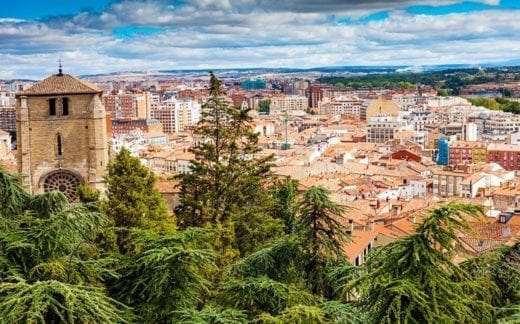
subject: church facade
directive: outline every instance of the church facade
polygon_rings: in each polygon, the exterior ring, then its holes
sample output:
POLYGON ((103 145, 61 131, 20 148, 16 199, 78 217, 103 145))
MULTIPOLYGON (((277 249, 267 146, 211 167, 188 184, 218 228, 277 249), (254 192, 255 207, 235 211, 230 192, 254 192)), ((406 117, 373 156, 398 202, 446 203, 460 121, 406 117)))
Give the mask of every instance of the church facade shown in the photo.
POLYGON ((108 151, 106 129, 106 114, 102 99, 102 91, 96 86, 64 73, 59 73, 48 77, 24 91, 17 94, 17 118, 18 170, 23 178, 24 185, 33 194, 56 190, 63 192, 71 200, 77 199, 77 185, 84 184, 97 189, 103 190, 103 178, 108 161, 108 151))

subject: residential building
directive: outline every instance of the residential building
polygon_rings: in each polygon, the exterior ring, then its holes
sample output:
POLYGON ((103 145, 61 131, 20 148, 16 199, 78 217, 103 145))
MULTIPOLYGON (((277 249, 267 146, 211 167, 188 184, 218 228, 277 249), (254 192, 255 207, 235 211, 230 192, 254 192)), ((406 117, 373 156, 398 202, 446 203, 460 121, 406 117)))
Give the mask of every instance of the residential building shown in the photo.
POLYGON ((16 108, 17 107, 14 106, 10 107, 0 107, 0 130, 3 130, 12 133, 16 132, 16 108))
POLYGON ((503 167, 504 169, 509 170, 520 170, 520 146, 516 145, 496 143, 490 143, 487 149, 487 161, 496 163, 503 167))
POLYGON ((167 100, 159 103, 152 103, 152 107, 151 114, 152 118, 158 120, 163 126, 163 131, 166 133, 175 133, 184 131, 187 127, 191 127, 197 124, 200 119, 201 109, 201 105, 193 100, 178 100, 174 98, 171 98, 167 100))
POLYGON ((487 143, 479 141, 455 141, 449 145, 449 165, 466 164, 486 162, 487 160, 487 143))
POLYGON ((352 97, 340 96, 332 99, 324 100, 319 104, 319 108, 320 114, 327 115, 348 115, 360 119, 361 110, 363 106, 364 100, 360 99, 357 97, 352 97))
POLYGON ((309 108, 308 101, 307 97, 303 96, 293 95, 276 95, 278 96, 273 96, 268 99, 271 101, 270 106, 270 114, 276 114, 286 112, 301 111, 305 112, 309 108))
POLYGON ((389 116, 379 116, 375 117, 371 117, 368 123, 367 128, 367 142, 372 143, 385 143, 390 140, 394 139, 397 132, 407 129, 406 124, 402 121, 400 121, 397 117, 389 116))
POLYGON ((159 121, 152 119, 135 119, 133 120, 111 120, 111 130, 110 135, 127 134, 139 130, 145 133, 163 133, 163 125, 159 121))
POLYGON ((441 170, 432 170, 433 188, 433 195, 437 197, 458 197, 462 192, 462 183, 467 174, 441 170))

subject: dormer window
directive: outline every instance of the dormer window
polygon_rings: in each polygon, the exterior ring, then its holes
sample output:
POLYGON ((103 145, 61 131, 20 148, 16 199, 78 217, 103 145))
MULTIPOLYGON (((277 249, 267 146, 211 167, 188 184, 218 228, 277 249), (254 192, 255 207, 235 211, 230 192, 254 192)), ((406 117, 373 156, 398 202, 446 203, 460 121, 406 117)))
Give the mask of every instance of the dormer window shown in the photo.
POLYGON ((66 98, 62 98, 62 115, 65 116, 69 115, 69 102, 68 98, 64 97, 66 98))
POLYGON ((56 116, 56 100, 55 98, 51 98, 50 100, 49 98, 49 116, 56 116))

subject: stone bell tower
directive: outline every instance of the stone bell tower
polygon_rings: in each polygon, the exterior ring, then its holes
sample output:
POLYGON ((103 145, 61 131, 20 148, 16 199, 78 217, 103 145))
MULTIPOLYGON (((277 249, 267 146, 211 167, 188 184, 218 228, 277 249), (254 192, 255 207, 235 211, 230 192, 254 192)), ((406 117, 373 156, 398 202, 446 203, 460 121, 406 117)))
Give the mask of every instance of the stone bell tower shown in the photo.
POLYGON ((59 73, 48 77, 34 85, 27 90, 17 94, 17 116, 18 170, 23 177, 24 184, 32 194, 55 190, 63 192, 70 200, 75 200, 77 196, 77 185, 84 184, 97 189, 103 189, 103 177, 108 160, 107 140, 105 119, 106 115, 102 99, 102 91, 96 86, 63 73, 60 65, 59 73))

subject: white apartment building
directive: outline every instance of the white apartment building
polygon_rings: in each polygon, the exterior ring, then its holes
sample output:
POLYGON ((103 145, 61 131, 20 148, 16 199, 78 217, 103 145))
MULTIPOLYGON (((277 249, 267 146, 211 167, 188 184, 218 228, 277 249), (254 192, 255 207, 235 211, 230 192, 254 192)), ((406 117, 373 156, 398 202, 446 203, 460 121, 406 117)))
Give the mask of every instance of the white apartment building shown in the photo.
POLYGON ((433 108, 437 108, 453 106, 458 105, 463 105, 470 106, 469 102, 465 99, 457 96, 452 96, 454 97, 432 97, 427 99, 427 106, 433 108))
POLYGON ((367 127, 367 142, 374 143, 384 143, 395 138, 396 133, 402 130, 411 130, 413 126, 408 125, 397 117, 389 116, 376 116, 370 118, 367 127))
POLYGON ((424 97, 414 94, 410 94, 402 95, 404 94, 399 94, 397 95, 392 95, 392 101, 396 103, 403 111, 408 111, 419 107, 420 106, 424 105, 425 99, 424 97))
POLYGON ((430 112, 426 111, 414 111, 409 114, 403 117, 407 120, 408 123, 413 125, 413 129, 416 131, 425 131, 426 126, 433 125, 437 123, 436 115, 430 112))
POLYGON ((433 170, 433 195, 436 197, 456 197, 461 195, 462 191, 462 183, 467 174, 458 173, 438 170, 433 170))
POLYGON ((201 115, 201 104, 191 100, 183 101, 172 98, 167 100, 162 102, 153 102, 152 104, 151 117, 157 120, 163 124, 163 131, 166 133, 171 133, 182 132, 187 127, 196 125, 200 119, 201 115))
POLYGON ((501 113, 489 117, 484 124, 484 133, 489 134, 509 134, 514 133, 520 131, 520 116, 509 113, 501 113))
POLYGON ((270 114, 275 114, 280 113, 286 111, 286 112, 297 111, 306 111, 309 107, 309 103, 308 98, 304 96, 294 95, 281 95, 277 96, 274 96, 270 98, 264 98, 266 99, 270 99, 271 103, 270 106, 270 114))
POLYGON ((318 103, 319 106, 320 114, 327 115, 347 115, 360 119, 361 109, 363 106, 364 100, 354 96, 349 97, 345 96, 341 96, 328 100, 324 100, 318 103))

